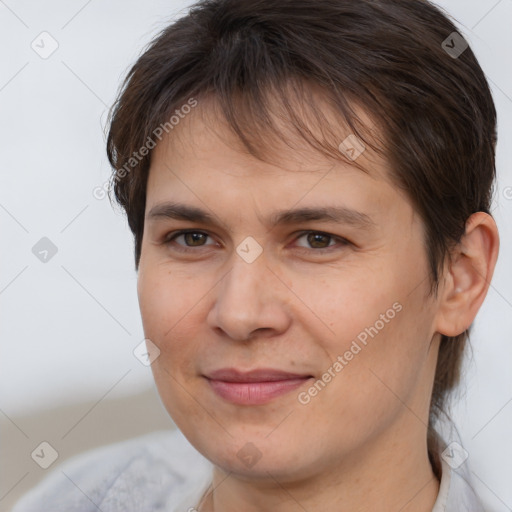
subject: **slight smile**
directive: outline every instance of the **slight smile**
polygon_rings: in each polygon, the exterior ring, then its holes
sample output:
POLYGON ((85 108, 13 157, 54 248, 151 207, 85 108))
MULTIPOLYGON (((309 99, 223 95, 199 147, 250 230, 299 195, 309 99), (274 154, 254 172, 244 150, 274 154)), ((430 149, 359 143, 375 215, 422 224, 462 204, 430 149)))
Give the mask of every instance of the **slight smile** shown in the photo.
POLYGON ((299 387, 313 377, 310 375, 300 375, 272 369, 258 369, 247 372, 241 372, 235 369, 221 369, 210 373, 209 375, 205 376, 214 392, 226 401, 239 405, 258 405, 267 403, 279 396, 283 395, 292 391, 299 387))

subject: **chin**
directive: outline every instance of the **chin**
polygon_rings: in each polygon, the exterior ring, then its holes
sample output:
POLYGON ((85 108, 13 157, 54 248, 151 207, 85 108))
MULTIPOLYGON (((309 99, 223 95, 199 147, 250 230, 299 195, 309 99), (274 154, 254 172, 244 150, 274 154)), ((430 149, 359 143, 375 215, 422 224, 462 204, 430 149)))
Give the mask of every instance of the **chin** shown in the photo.
POLYGON ((301 448, 302 443, 286 446, 284 437, 277 437, 273 440, 265 438, 266 434, 252 436, 245 434, 227 439, 212 442, 212 438, 194 437, 194 445, 199 452, 225 473, 233 473, 243 478, 254 480, 267 480, 272 477, 281 482, 294 481, 308 476, 308 466, 311 470, 315 465, 314 461, 307 462, 307 455, 301 448))

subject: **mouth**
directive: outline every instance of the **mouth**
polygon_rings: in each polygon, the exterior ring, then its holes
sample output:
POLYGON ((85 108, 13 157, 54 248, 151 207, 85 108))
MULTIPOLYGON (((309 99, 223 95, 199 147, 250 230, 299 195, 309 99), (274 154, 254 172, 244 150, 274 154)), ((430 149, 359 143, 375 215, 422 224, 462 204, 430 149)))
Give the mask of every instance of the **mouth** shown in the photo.
POLYGON ((206 376, 210 386, 216 395, 229 402, 239 405, 259 405, 267 403, 276 398, 297 389, 314 376, 311 375, 297 374, 271 369, 258 369, 247 372, 243 372, 229 368, 215 371, 206 376))

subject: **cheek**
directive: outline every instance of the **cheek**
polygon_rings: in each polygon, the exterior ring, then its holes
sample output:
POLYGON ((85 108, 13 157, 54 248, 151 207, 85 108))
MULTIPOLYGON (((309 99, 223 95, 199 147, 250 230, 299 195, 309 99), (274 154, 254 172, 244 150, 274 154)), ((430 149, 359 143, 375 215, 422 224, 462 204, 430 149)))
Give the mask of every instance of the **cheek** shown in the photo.
POLYGON ((145 268, 139 272, 138 289, 139 303, 145 336, 158 346, 161 353, 151 366, 156 386, 165 407, 175 423, 180 427, 184 427, 190 422, 200 422, 204 417, 204 411, 194 406, 195 402, 191 402, 189 389, 193 384, 189 379, 195 375, 195 365, 197 360, 198 346, 200 323, 198 316, 202 314, 200 300, 208 290, 199 289, 200 283, 187 278, 180 279, 178 275, 157 265, 145 268))
MULTIPOLYGON (((365 316, 365 325, 354 326, 350 336, 330 349, 334 356, 342 355, 343 367, 331 388, 327 390, 330 395, 325 397, 329 402, 342 404, 341 408, 332 410, 337 411, 339 422, 357 424, 368 431, 383 427, 407 409, 416 410, 417 398, 425 393, 421 390, 432 359, 428 352, 431 338, 431 319, 420 294, 415 297, 400 295, 391 295, 378 306, 372 304, 373 316, 365 316), (397 296, 401 300, 392 302, 397 296)), ((422 410, 417 409, 416 416, 423 416, 422 410)), ((355 430, 348 428, 347 431, 357 435, 355 430)))
POLYGON ((294 291, 297 296, 307 298, 301 310, 305 312, 301 325, 313 336, 322 352, 317 354, 318 370, 335 374, 335 378, 326 377, 330 382, 322 393, 328 401, 344 400, 357 415, 385 414, 386 407, 391 403, 401 405, 394 392, 404 400, 409 397, 426 361, 426 357, 432 334, 433 311, 429 310, 425 297, 427 282, 422 283, 422 272, 412 271, 411 263, 396 258, 380 268, 367 268, 366 272, 341 272, 335 277, 314 279, 310 277, 294 280, 294 291), (376 404, 375 413, 367 412, 368 404, 376 404), (340 364, 333 367, 335 360, 340 364))
POLYGON ((198 349, 199 331, 202 325, 200 317, 204 317, 204 300, 209 288, 202 280, 187 277, 181 278, 176 274, 155 265, 150 269, 145 269, 139 273, 138 288, 139 304, 145 336, 158 346, 160 350, 160 355, 151 366, 156 380, 169 380, 169 374, 176 376, 191 373, 198 349))
POLYGON ((396 314, 392 307, 399 294, 394 288, 390 288, 390 283, 385 281, 386 276, 369 268, 363 270, 359 268, 338 268, 325 272, 314 274, 289 276, 289 282, 293 284, 292 304, 293 314, 301 329, 310 334, 312 338, 326 350, 331 358, 344 353, 350 347, 350 343, 360 334, 364 337, 365 329, 379 321, 380 315, 391 309, 389 317, 396 314))
POLYGON ((208 290, 207 285, 202 286, 203 281, 191 276, 181 278, 178 273, 157 265, 142 269, 139 274, 138 285, 138 295, 141 314, 146 334, 151 334, 157 339, 163 340, 184 327, 190 322, 189 318, 194 316, 202 298, 208 290))

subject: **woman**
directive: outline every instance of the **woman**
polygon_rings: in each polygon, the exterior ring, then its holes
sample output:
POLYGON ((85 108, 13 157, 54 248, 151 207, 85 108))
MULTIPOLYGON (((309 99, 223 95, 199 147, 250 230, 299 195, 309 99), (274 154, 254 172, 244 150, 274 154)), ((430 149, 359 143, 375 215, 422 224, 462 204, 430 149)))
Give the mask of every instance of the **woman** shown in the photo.
POLYGON ((434 428, 449 393, 458 382, 462 355, 471 325, 487 293, 498 254, 498 234, 489 206, 495 172, 496 112, 485 76, 462 35, 438 8, 422 0, 345 1, 323 0, 213 0, 200 2, 156 37, 132 68, 112 112, 108 142, 115 197, 126 212, 134 238, 139 301, 150 362, 161 399, 180 431, 157 433, 100 450, 71 462, 20 503, 14 511, 45 510, 297 511, 301 510, 478 511, 484 509, 471 487, 464 448, 453 439, 440 436, 434 428))

